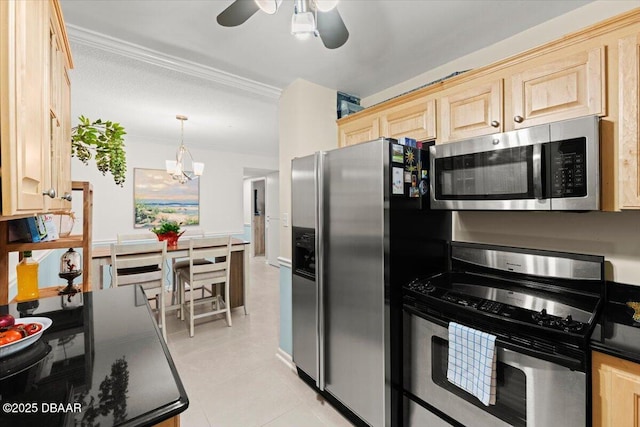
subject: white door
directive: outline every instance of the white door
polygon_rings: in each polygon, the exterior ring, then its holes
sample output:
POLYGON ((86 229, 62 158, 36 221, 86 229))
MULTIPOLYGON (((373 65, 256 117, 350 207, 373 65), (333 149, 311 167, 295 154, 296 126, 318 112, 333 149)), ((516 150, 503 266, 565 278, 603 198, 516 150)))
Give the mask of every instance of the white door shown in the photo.
POLYGON ((273 266, 278 266, 279 246, 280 225, 279 202, 279 173, 275 172, 266 176, 265 201, 265 213, 266 257, 266 261, 273 266))

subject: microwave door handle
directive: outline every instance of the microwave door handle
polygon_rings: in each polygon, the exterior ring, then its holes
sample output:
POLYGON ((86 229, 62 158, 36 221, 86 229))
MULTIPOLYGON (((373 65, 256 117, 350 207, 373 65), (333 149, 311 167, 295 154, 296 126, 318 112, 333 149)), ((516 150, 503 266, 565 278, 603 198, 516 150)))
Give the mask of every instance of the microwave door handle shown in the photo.
POLYGON ((533 162, 533 181, 534 197, 539 200, 543 199, 543 193, 542 170, 542 144, 534 144, 532 148, 533 148, 533 154, 532 158, 533 162))

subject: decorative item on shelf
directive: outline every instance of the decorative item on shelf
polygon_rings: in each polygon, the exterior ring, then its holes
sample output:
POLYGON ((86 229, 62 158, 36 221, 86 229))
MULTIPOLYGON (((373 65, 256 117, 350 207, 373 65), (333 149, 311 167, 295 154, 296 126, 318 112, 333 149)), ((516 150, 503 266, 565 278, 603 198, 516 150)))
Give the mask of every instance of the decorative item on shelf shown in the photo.
POLYGON ((179 237, 185 232, 180 230, 180 224, 175 221, 162 221, 159 227, 154 227, 151 231, 156 234, 159 241, 167 240, 167 248, 173 248, 177 247, 179 237))
POLYGON ((57 228, 59 237, 67 237, 71 234, 73 227, 75 223, 75 216, 74 212, 55 212, 53 218, 55 224, 57 228))
POLYGON ((16 301, 20 302, 38 299, 39 297, 38 273, 39 265, 32 257, 32 251, 23 251, 23 257, 19 264, 16 267, 17 282, 18 292, 16 297, 16 301))
POLYGON ((81 255, 72 248, 71 248, 61 256, 59 277, 68 281, 68 285, 59 291, 59 295, 75 295, 79 290, 73 286, 73 280, 82 274, 81 266, 82 264, 81 255))
POLYGON ((95 155, 95 159, 98 170, 105 176, 107 172, 111 173, 116 184, 122 187, 126 177, 126 154, 124 150, 124 141, 123 137, 126 133, 123 127, 118 123, 98 119, 93 122, 84 116, 80 116, 78 125, 72 128, 71 141, 71 155, 76 157, 86 165, 91 158, 95 155))
POLYGON ((180 145, 176 153, 176 160, 166 160, 166 171, 171 175, 173 179, 183 184, 189 181, 197 178, 202 175, 204 168, 204 163, 194 161, 190 152, 184 144, 184 121, 188 120, 188 116, 178 115, 175 118, 181 121, 181 138, 180 145), (188 156, 191 163, 192 170, 185 170, 185 158, 188 156))

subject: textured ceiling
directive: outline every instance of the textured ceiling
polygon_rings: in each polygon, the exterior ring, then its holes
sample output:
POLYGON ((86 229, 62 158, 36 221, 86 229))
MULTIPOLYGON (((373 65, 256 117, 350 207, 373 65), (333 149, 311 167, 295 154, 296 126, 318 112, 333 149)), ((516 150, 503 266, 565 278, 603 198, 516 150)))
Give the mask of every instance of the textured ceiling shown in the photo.
POLYGON ((100 116, 123 122, 130 135, 138 135, 161 142, 174 143, 179 136, 179 124, 174 118, 176 114, 186 114, 191 118, 185 125, 185 141, 198 146, 277 156, 277 89, 283 89, 296 79, 300 78, 361 97, 367 96, 586 4, 589 0, 549 1, 452 1, 384 1, 342 0, 338 7, 351 36, 343 47, 333 50, 326 49, 318 38, 302 41, 290 35, 289 30, 293 6, 291 1, 285 0, 278 14, 269 15, 259 12, 239 27, 225 28, 218 25, 215 19, 232 1, 61 0, 65 21, 71 26, 72 49, 76 68, 72 73, 74 115, 100 116), (74 38, 73 26, 86 30, 207 67, 275 89, 275 96, 210 81, 102 50, 74 38))

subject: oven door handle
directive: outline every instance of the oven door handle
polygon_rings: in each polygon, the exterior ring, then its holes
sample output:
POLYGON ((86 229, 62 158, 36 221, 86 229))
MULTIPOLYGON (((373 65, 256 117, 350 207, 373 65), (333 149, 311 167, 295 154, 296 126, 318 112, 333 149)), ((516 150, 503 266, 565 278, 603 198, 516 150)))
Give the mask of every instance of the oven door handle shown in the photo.
POLYGON ((496 340, 496 345, 504 349, 549 361, 563 366, 575 371, 585 372, 585 366, 582 360, 559 354, 553 354, 537 350, 536 349, 509 342, 506 342, 502 339, 498 337, 496 340))

